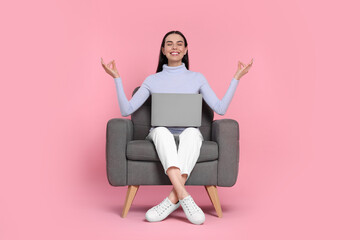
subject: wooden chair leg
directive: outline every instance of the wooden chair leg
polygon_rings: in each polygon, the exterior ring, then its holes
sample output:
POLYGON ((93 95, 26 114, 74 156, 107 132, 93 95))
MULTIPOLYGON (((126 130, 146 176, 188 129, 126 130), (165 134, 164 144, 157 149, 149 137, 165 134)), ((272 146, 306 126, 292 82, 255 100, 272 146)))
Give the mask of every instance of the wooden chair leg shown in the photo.
POLYGON ((218 195, 218 193, 217 189, 215 185, 211 185, 209 186, 205 186, 206 190, 213 205, 219 218, 223 217, 222 216, 222 211, 218 195))
POLYGON ((128 188, 126 197, 125 202, 121 216, 123 218, 125 218, 130 208, 134 198, 136 194, 139 187, 139 185, 129 185, 128 188))

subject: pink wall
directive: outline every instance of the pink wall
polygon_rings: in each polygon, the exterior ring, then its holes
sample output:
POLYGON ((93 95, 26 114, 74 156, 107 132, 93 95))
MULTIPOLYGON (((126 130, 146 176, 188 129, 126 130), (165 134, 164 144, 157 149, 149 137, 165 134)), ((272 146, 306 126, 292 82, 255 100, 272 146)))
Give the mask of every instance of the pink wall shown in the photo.
POLYGON ((341 2, 300 0, 250 1, 156 1, 41 1, 5 2, 0 9, 1 49, 1 158, 0 239, 118 239, 127 235, 124 239, 143 239, 147 237, 183 239, 189 235, 208 238, 273 239, 360 239, 358 228, 360 210, 359 179, 359 87, 359 18, 357 1, 346 0, 341 2), (183 32, 189 43, 190 70, 202 72, 218 96, 222 98, 236 70, 238 60, 248 63, 254 57, 253 68, 242 79, 226 115, 218 118, 234 118, 240 123, 240 165, 238 182, 233 188, 218 188, 224 213, 223 219, 217 218, 203 187, 188 187, 189 192, 206 213, 206 223, 202 226, 195 226, 187 222, 182 211, 160 223, 147 223, 144 217, 146 210, 161 201, 170 192, 170 186, 141 186, 126 220, 119 217, 126 191, 125 187, 113 188, 107 183, 105 165, 105 133, 107 120, 120 116, 113 79, 105 73, 100 64, 100 56, 107 62, 115 59, 128 96, 149 75, 155 73, 161 40, 166 31, 177 29, 183 32), (185 235, 177 234, 180 226, 185 235))

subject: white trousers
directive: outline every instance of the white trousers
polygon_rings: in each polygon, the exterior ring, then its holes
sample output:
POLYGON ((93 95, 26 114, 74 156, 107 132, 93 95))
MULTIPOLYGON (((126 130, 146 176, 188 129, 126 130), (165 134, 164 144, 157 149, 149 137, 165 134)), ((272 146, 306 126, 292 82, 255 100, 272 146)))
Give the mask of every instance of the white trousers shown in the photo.
POLYGON ((179 146, 177 151, 175 139, 173 134, 165 127, 157 127, 152 129, 146 138, 147 139, 153 141, 158 155, 167 176, 166 170, 170 167, 176 167, 180 169, 181 175, 187 174, 187 180, 197 161, 200 154, 200 149, 203 141, 203 137, 199 129, 191 127, 187 128, 180 133, 179 138, 179 146))

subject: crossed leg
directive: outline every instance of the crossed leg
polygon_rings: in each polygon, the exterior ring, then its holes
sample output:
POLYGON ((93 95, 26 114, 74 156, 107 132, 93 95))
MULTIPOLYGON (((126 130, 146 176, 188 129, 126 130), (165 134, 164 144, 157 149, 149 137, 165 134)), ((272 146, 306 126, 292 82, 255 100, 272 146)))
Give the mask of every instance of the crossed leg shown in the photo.
POLYGON ((203 138, 201 133, 199 129, 193 128, 187 128, 180 134, 179 139, 178 159, 182 165, 181 171, 179 168, 172 167, 168 169, 167 173, 174 187, 169 195, 169 199, 175 204, 179 199, 182 199, 189 195, 185 188, 185 183, 188 179, 189 175, 194 167, 200 154, 200 149, 202 144, 203 138))
POLYGON ((168 129, 164 127, 157 127, 149 134, 148 138, 150 138, 154 143, 161 162, 173 186, 172 190, 169 195, 169 199, 175 204, 179 199, 182 199, 189 195, 185 188, 185 183, 198 158, 203 138, 199 130, 194 128, 187 128, 179 136, 180 141, 179 146, 179 150, 177 151, 174 137, 168 129))
POLYGON ((172 182, 173 187, 172 190, 168 196, 172 203, 177 203, 179 199, 182 199, 189 195, 185 188, 185 183, 187 179, 187 174, 180 175, 180 169, 176 167, 170 167, 169 169, 168 167, 167 173, 171 182, 172 182))

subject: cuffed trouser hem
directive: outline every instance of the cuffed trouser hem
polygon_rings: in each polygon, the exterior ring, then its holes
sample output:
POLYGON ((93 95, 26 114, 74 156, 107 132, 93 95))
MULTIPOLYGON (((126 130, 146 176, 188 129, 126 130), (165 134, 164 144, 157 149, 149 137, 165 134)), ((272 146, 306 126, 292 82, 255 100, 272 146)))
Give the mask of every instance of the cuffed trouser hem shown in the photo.
POLYGON ((168 175, 167 172, 167 170, 171 167, 175 167, 179 169, 181 172, 181 166, 177 165, 171 165, 165 168, 164 169, 165 174, 168 175))
POLYGON ((187 177, 186 182, 190 176, 190 173, 181 171, 181 176, 185 174, 187 174, 187 177))
POLYGON ((172 165, 168 167, 165 169, 165 174, 168 175, 167 172, 168 168, 173 167, 177 167, 180 171, 181 176, 185 174, 187 174, 187 178, 186 181, 187 181, 190 175, 190 173, 188 172, 184 172, 182 168, 182 167, 174 165, 172 165))

